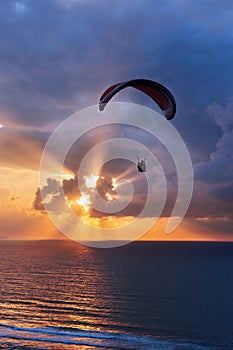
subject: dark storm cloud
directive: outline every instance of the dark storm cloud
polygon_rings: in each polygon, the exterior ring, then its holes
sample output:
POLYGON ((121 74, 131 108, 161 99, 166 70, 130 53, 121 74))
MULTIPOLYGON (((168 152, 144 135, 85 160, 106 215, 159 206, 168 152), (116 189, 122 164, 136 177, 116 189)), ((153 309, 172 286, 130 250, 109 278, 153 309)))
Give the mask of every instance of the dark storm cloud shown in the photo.
POLYGON ((221 134, 212 153, 207 161, 199 163, 195 167, 196 178, 201 181, 206 185, 208 194, 215 200, 220 202, 218 212, 228 211, 228 213, 232 213, 233 207, 232 203, 233 185, 232 177, 233 179, 233 105, 231 102, 223 108, 220 104, 215 103, 207 107, 207 112, 209 116, 213 121, 221 130, 221 134))
MULTIPOLYGON (((96 103, 101 92, 109 83, 134 77, 142 76, 160 81, 168 85, 176 95, 180 113, 190 113, 191 108, 200 108, 230 94, 232 52, 231 23, 229 11, 220 5, 207 2, 198 5, 192 1, 185 3, 178 1, 142 1, 127 2, 120 0, 109 6, 109 1, 20 1, 4 1, 1 7, 0 23, 3 40, 1 42, 1 111, 16 123, 42 126, 53 120, 63 119, 70 113, 85 106, 96 103), (224 23, 219 19, 224 15, 224 23)), ((144 99, 136 95, 131 98, 140 101, 144 99)), ((127 99, 127 93, 122 95, 122 99, 127 99)))
POLYGON ((1 27, 5 40, 1 42, 2 83, 1 89, 2 93, 1 104, 3 113, 16 122, 30 124, 36 126, 43 125, 54 119, 58 120, 76 110, 97 102, 101 90, 116 77, 121 79, 130 74, 127 70, 137 57, 137 52, 140 48, 137 43, 140 38, 140 29, 137 22, 139 14, 137 10, 139 6, 137 1, 132 10, 131 5, 124 5, 121 1, 112 8, 106 1, 96 3, 92 1, 88 2, 73 2, 72 6, 66 6, 65 2, 59 1, 37 1, 31 2, 27 1, 15 2, 5 2, 1 14, 1 27), (128 57, 130 46, 134 48, 129 61, 128 57), (133 13, 128 17, 129 11, 125 7, 133 13))

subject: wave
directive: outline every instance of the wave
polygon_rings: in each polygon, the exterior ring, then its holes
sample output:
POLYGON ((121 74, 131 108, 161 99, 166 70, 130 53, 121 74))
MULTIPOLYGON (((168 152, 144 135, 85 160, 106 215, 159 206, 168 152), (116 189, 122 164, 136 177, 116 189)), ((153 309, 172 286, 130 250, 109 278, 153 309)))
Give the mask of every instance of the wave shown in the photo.
POLYGON ((128 349, 159 350, 175 350, 179 346, 179 350, 212 350, 213 348, 192 343, 184 340, 172 339, 160 339, 160 338, 148 335, 138 335, 129 333, 117 332, 84 330, 72 328, 50 327, 24 327, 8 325, 0 325, 0 345, 4 343, 4 339, 7 339, 7 343, 9 344, 9 340, 15 341, 15 340, 36 343, 65 344, 75 346, 89 346, 97 348, 101 348, 114 349, 114 348, 128 349))

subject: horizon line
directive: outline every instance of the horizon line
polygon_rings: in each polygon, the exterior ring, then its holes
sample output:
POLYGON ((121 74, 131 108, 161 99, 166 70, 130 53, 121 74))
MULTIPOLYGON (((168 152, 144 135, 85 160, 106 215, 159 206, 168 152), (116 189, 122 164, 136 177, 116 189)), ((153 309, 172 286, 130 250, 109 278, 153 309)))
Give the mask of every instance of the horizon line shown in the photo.
MULTIPOLYGON (((134 243, 233 243, 233 240, 216 240, 210 239, 212 240, 137 240, 133 241, 123 240, 104 240, 107 242, 127 242, 127 244, 134 243)), ((18 239, 0 238, 0 242, 38 242, 55 241, 75 243, 83 245, 86 243, 100 243, 105 241, 82 241, 84 242, 63 238, 56 238, 30 239, 18 239)))

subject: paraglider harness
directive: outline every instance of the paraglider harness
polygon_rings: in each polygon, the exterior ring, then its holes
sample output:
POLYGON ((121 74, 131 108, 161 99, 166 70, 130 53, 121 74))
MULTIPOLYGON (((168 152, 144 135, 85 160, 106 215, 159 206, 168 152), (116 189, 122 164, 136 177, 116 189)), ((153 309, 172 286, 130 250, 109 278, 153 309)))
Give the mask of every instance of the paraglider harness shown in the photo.
POLYGON ((137 168, 139 172, 146 172, 146 164, 145 163, 146 159, 144 159, 140 161, 138 157, 137 168))

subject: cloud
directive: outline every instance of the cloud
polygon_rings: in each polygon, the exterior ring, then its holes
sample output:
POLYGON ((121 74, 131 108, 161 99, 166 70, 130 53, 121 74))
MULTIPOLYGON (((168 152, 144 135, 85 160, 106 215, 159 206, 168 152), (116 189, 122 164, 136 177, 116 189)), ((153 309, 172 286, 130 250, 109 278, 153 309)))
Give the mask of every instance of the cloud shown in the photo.
POLYGON ((218 211, 224 215, 224 211, 228 212, 229 216, 229 209, 232 211, 229 207, 231 195, 233 192, 233 183, 232 179, 233 169, 233 161, 232 163, 233 155, 233 106, 230 102, 225 108, 215 102, 207 107, 207 111, 209 118, 211 118, 215 124, 219 126, 221 130, 221 135, 216 143, 215 150, 212 152, 208 161, 197 164, 195 170, 196 178, 206 184, 207 188, 207 194, 211 196, 214 201, 221 203, 221 205, 217 205, 218 211))
MULTIPOLYGON (((78 180, 77 176, 71 179, 64 179, 61 186, 56 179, 48 178, 45 186, 40 189, 38 188, 35 193, 33 203, 33 208, 45 214, 47 210, 52 212, 61 214, 67 210, 65 203, 69 205, 74 212, 79 216, 88 216, 89 220, 96 218, 103 219, 103 223, 107 218, 116 219, 131 217, 137 217, 141 212, 146 204, 148 193, 147 183, 145 177, 137 172, 136 166, 126 168, 126 161, 125 164, 126 173, 122 172, 122 164, 118 160, 118 173, 114 172, 114 167, 112 162, 103 167, 98 179, 96 181, 96 187, 88 188, 85 184, 85 179, 78 180), (128 192, 121 191, 120 199, 118 191, 121 179, 121 174, 124 183, 128 180, 133 186, 133 195, 131 201, 128 203, 128 192), (116 212, 108 212, 108 204, 114 200, 123 202, 122 209, 116 210, 116 212), (100 204, 99 196, 104 200, 104 204, 101 210, 96 209, 100 204), (79 182, 82 187, 82 192, 80 191, 79 182), (46 210, 43 205, 46 204, 46 210), (127 177, 127 172, 129 173, 127 177)), ((162 213, 163 218, 169 216, 175 203, 177 191, 171 184, 168 188, 168 193, 165 207, 162 213)), ((155 205, 158 205, 159 200, 160 182, 156 180, 153 188, 149 189, 155 194, 155 205)), ((146 215, 150 217, 154 217, 154 206, 151 206, 146 215)))
POLYGON ((1 188, 0 189, 0 198, 3 203, 4 201, 9 199, 10 197, 10 193, 9 189, 1 188))
POLYGON ((64 238, 52 224, 47 216, 38 214, 34 211, 25 210, 21 209, 22 210, 1 210, 0 215, 0 228, 1 234, 0 239, 6 239, 10 240, 25 239, 60 239, 64 238))
POLYGON ((31 169, 38 170, 40 162, 41 155, 46 142, 48 137, 48 133, 46 132, 23 130, 19 130, 12 128, 4 128, 0 128, 0 158, 1 166, 4 166, 14 168, 26 168, 31 169))
POLYGON ((37 188, 33 202, 33 207, 34 209, 42 212, 45 213, 45 209, 43 203, 40 191, 40 188, 37 188))
MULTIPOLYGON (((120 0, 110 6, 108 0, 92 1, 73 0, 67 1, 9 1, 3 0, 1 4, 0 21, 1 40, 0 45, 0 123, 9 128, 0 128, 0 161, 2 166, 12 169, 24 167, 38 171, 41 153, 51 131, 63 120, 72 113, 83 108, 97 103, 102 92, 111 84, 132 78, 142 77, 157 80, 169 88, 174 94, 177 104, 177 114, 172 122, 181 134, 191 154, 195 170, 196 188, 189 212, 191 216, 202 217, 206 214, 213 216, 226 213, 230 217, 230 196, 232 192, 232 150, 233 146, 232 121, 233 109, 232 100, 233 62, 232 39, 232 4, 228 1, 207 1, 199 3, 193 0, 187 2, 179 0, 152 1, 152 0, 128 2, 120 0)), ((80 162, 87 151, 95 144, 115 135, 115 129, 106 129, 96 130, 74 146, 67 156, 65 166, 77 175, 80 162)), ((176 182, 164 156, 163 150, 159 149, 149 137, 130 128, 126 131, 118 128, 117 132, 142 142, 147 146, 153 148, 164 163, 171 191, 176 182)), ((140 103, 153 108, 158 108, 146 96, 133 90, 127 89, 113 99, 118 100, 140 103)), ((34 205, 40 210, 40 199, 38 193, 34 205)), ((140 190, 135 194, 135 202, 140 203, 140 190)), ((59 202, 59 193, 50 194, 59 202)), ((135 212, 136 208, 128 208, 128 214, 135 212)), ((75 196, 75 186, 69 196, 75 196)), ((141 192, 146 190, 141 183, 141 192)), ((65 185, 72 187, 72 181, 65 185)), ((169 199, 167 206, 171 207, 169 199)))
POLYGON ((233 102, 228 103, 228 104, 224 107, 218 103, 215 102, 207 106, 206 110, 209 117, 211 119, 220 127, 223 133, 227 133, 229 131, 233 129, 233 102))
POLYGON ((29 206, 31 207, 34 192, 38 185, 39 180, 38 175, 38 171, 29 169, 22 167, 17 167, 13 168, 0 166, 0 188, 4 189, 4 193, 9 193, 9 199, 5 195, 1 196, 0 201, 3 200, 4 202, 4 207, 8 207, 10 211, 10 208, 15 211, 15 207, 19 207, 24 208, 29 206))
POLYGON ((47 185, 41 188, 37 188, 33 202, 33 208, 38 211, 40 211, 45 214, 47 209, 48 210, 54 211, 55 213, 59 213, 63 212, 64 208, 64 204, 63 200, 64 196, 62 189, 58 181, 55 179, 48 178, 47 181, 47 185), (46 210, 45 209, 44 205, 46 206, 46 210))
POLYGON ((193 241, 233 241, 233 228, 232 230, 233 224, 232 220, 229 220, 218 218, 217 219, 205 217, 206 218, 199 218, 185 217, 182 222, 171 234, 167 234, 165 229, 167 224, 168 218, 164 217, 159 219, 158 222, 140 239, 147 240, 182 241, 190 240, 193 241))
MULTIPOLYGON (((54 121, 61 120, 74 111, 97 102, 101 93, 110 83, 140 76, 157 80, 169 86, 177 97, 178 111, 186 125, 184 113, 189 112, 191 107, 201 107, 212 102, 218 95, 225 96, 231 94, 230 69, 232 60, 231 41, 231 17, 225 7, 216 3, 209 8, 210 4, 206 3, 197 6, 196 2, 182 3, 178 1, 157 1, 147 0, 146 5, 139 1, 134 1, 133 5, 121 0, 110 6, 108 0, 92 1, 83 1, 25 2, 20 2, 25 11, 18 11, 15 2, 4 2, 1 13, 0 24, 4 39, 1 43, 1 62, 3 68, 1 74, 1 113, 9 117, 5 122, 37 127, 43 127, 54 121), (14 18, 13 27, 5 18, 14 18)), ((144 101, 140 94, 123 93, 120 98, 137 101, 144 101)))

